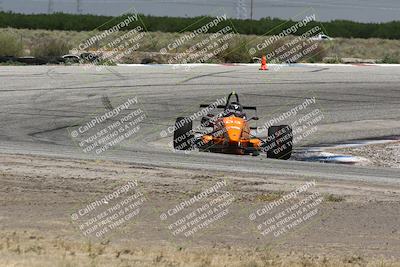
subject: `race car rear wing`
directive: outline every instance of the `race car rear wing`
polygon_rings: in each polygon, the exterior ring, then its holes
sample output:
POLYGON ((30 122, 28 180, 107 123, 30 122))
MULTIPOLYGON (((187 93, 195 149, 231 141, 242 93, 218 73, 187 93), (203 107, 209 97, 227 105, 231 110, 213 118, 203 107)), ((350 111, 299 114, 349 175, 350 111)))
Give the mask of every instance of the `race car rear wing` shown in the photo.
MULTIPOLYGON (((257 110, 257 107, 253 106, 243 106, 243 109, 246 110, 257 110)), ((200 108, 205 108, 210 106, 212 104, 200 104, 200 108)), ((224 105, 219 105, 215 108, 221 109, 225 109, 227 107, 224 105)))
POLYGON ((257 110, 257 107, 253 106, 243 106, 243 109, 252 110, 257 110))
MULTIPOLYGON (((210 106, 213 104, 200 104, 200 108, 205 108, 210 106)), ((215 108, 219 108, 220 109, 225 108, 225 105, 219 105, 215 108)))
MULTIPOLYGON (((236 103, 240 103, 238 94, 234 91, 233 92, 229 94, 226 100, 226 105, 219 105, 215 108, 222 109, 226 109, 231 102, 231 98, 233 97, 236 98, 236 103)), ((254 106, 243 106, 243 109, 246 110, 255 110, 256 112, 257 108, 254 106)), ((202 104, 201 103, 200 108, 205 108, 210 106, 212 104, 202 104)))

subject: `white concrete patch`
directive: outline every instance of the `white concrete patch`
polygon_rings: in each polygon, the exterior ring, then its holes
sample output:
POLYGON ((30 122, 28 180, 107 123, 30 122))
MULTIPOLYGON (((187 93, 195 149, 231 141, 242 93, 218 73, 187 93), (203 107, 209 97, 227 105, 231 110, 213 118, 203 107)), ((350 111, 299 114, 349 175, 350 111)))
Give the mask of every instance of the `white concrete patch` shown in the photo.
POLYGON ((322 147, 311 147, 301 151, 296 152, 294 159, 302 161, 311 161, 331 163, 344 164, 355 164, 364 165, 370 161, 365 158, 357 156, 342 154, 338 154, 330 152, 327 152, 327 150, 339 149, 341 148, 360 147, 368 145, 380 144, 384 144, 396 142, 400 140, 392 139, 386 140, 362 140, 356 141, 352 143, 348 143, 335 145, 322 147))

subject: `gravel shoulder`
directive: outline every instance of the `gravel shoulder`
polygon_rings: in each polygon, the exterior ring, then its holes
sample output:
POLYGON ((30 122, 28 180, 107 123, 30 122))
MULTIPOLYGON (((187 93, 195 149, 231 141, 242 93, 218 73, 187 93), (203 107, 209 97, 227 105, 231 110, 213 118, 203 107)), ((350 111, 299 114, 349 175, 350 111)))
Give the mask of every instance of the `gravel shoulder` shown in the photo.
POLYGON ((329 150, 336 153, 361 157, 367 159, 366 161, 363 161, 363 165, 370 166, 384 167, 395 168, 400 168, 400 142, 393 142, 389 143, 381 144, 368 145, 356 147, 335 149, 329 150))

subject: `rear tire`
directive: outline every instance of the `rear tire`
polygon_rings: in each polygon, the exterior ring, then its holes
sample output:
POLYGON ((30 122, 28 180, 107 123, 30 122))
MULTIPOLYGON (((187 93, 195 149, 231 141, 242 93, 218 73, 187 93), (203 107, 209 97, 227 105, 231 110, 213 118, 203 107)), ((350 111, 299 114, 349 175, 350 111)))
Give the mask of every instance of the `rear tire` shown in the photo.
POLYGON ((267 139, 268 146, 267 155, 268 158, 287 160, 291 157, 293 142, 293 137, 292 128, 288 125, 281 125, 277 126, 271 126, 268 130, 269 143, 267 139))
POLYGON ((182 117, 179 117, 176 119, 175 126, 173 144, 175 150, 189 150, 193 148, 194 146, 194 136, 192 132, 192 121, 186 118, 182 117))

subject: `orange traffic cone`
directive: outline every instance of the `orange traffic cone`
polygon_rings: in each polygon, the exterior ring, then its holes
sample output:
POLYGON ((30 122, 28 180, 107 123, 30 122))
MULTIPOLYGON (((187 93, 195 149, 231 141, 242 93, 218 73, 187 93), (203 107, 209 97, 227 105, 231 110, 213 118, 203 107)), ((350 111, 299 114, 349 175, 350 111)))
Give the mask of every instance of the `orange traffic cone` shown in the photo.
POLYGON ((260 70, 264 70, 262 71, 268 70, 266 56, 262 56, 261 65, 261 66, 260 70))

